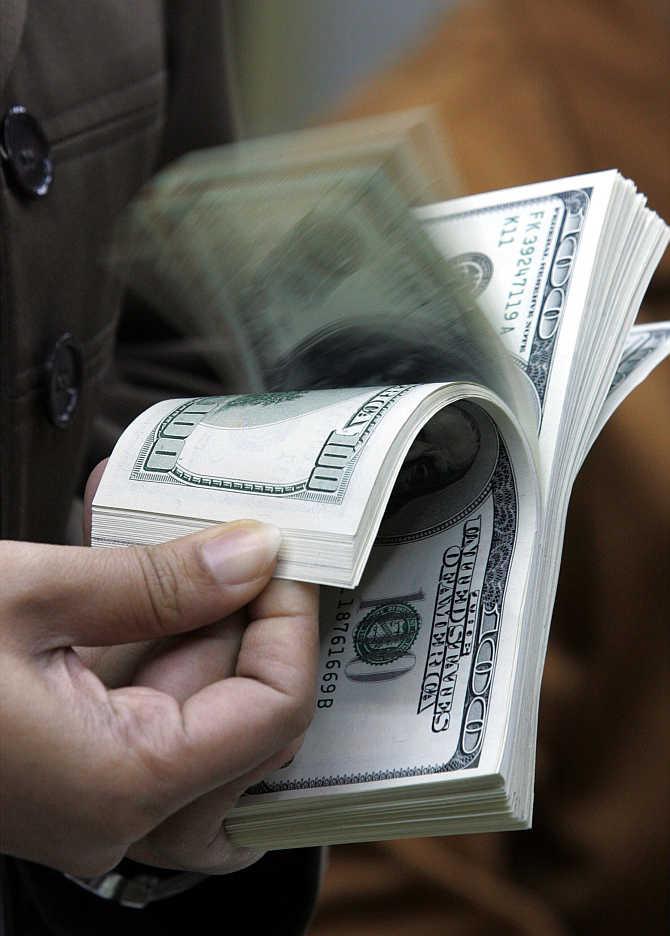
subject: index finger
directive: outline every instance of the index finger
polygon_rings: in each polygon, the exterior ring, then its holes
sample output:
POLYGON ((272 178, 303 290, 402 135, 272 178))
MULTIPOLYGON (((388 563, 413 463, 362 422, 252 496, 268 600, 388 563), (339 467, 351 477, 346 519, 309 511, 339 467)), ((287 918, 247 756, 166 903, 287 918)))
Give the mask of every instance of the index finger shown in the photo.
POLYGON ((308 583, 272 579, 267 587, 249 605, 250 622, 245 632, 238 657, 236 676, 255 680, 278 691, 310 702, 314 702, 319 645, 318 612, 319 587, 308 583))

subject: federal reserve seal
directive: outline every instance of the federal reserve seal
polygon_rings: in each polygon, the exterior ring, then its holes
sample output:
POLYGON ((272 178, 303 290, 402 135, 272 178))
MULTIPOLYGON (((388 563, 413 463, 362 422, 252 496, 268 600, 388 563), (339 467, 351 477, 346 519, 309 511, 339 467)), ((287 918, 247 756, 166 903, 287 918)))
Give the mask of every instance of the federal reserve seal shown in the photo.
POLYGON ((414 606, 406 603, 381 604, 369 612, 358 625, 354 634, 354 647, 358 660, 369 665, 380 666, 391 663, 406 655, 416 640, 420 627, 421 620, 418 612, 414 606))
POLYGON ((448 262, 463 278, 468 289, 475 299, 482 294, 489 284, 492 278, 494 269, 493 262, 489 256, 480 252, 469 252, 458 255, 448 262))

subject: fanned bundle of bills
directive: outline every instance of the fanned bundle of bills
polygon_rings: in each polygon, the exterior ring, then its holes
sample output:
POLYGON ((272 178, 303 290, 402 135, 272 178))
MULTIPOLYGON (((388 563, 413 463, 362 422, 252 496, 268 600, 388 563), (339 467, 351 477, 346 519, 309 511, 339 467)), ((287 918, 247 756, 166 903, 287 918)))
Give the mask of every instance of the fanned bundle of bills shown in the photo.
MULTIPOLYGON (((629 181, 608 171, 411 208, 412 193, 393 176, 395 138, 366 150, 363 142, 337 144, 332 129, 319 148, 317 135, 302 153, 299 137, 230 153, 212 150, 177 163, 144 192, 124 225, 113 259, 132 285, 172 317, 211 341, 213 363, 236 361, 240 392, 234 396, 167 401, 145 412, 126 432, 113 455, 93 504, 93 545, 156 542, 238 516, 271 520, 284 531, 278 574, 338 585, 322 589, 322 643, 315 718, 296 757, 244 796, 225 824, 233 839, 246 845, 270 848, 527 827, 530 823, 539 691, 571 487, 590 446, 617 405, 670 352, 670 324, 630 327, 668 240, 668 230, 629 181)), ((411 179, 420 179, 428 162, 417 157, 411 179)))

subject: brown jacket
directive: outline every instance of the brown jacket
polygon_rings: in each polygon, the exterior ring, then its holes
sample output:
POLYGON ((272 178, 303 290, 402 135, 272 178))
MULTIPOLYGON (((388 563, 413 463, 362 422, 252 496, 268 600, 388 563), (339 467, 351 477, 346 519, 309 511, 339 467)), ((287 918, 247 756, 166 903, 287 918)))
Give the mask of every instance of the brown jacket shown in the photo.
MULTIPOLYGON (((2 348, 0 394, 0 536, 47 541, 62 541, 70 502, 79 481, 101 385, 112 352, 120 294, 101 261, 114 219, 159 162, 194 148, 227 140, 231 132, 224 54, 224 4, 203 2, 166 4, 165 16, 161 0, 143 0, 132 5, 116 0, 76 3, 54 0, 46 4, 21 0, 0 0, 0 120, 4 119, 5 152, 0 173, 0 339, 2 348), (43 197, 31 197, 21 183, 20 152, 7 152, 12 130, 10 108, 23 105, 48 138, 54 178, 43 197)), ((39 138, 27 142, 39 148, 39 138)))

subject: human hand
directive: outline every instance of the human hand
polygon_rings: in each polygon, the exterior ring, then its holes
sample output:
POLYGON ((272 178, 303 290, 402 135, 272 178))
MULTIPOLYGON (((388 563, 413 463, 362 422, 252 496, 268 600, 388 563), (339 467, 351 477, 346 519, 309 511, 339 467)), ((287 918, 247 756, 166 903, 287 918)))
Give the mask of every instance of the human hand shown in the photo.
POLYGON ((79 875, 94 876, 112 867, 125 855, 150 864, 211 872, 231 871, 253 862, 259 854, 231 845, 221 822, 241 793, 291 756, 312 715, 318 638, 315 588, 299 583, 270 581, 278 545, 276 531, 249 521, 209 530, 156 548, 96 550, 17 543, 0 544, 5 580, 0 606, 0 682, 3 700, 0 721, 1 850, 79 875), (76 644, 99 646, 142 640, 159 641, 132 674, 132 684, 109 690, 72 648, 76 644))

